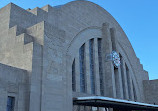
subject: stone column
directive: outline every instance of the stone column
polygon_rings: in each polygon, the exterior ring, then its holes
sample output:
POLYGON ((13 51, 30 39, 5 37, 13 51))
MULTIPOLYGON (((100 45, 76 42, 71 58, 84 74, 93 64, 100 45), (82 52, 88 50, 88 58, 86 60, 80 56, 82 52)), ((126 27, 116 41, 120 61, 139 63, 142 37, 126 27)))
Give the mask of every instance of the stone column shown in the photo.
POLYGON ((102 27, 102 48, 103 54, 102 52, 103 56, 102 54, 103 60, 103 73, 105 76, 105 82, 104 80, 105 84, 104 83, 105 87, 104 92, 105 94, 103 95, 110 97, 116 97, 115 81, 114 76, 114 67, 111 61, 107 61, 105 60, 108 53, 109 54, 110 54, 112 50, 112 45, 110 33, 109 25, 108 23, 104 23, 102 27))
MULTIPOLYGON (((115 71, 115 77, 116 91, 116 97, 119 98, 123 99, 123 92, 122 83, 122 79, 120 67, 117 68, 119 69, 115 69, 114 73, 115 71)), ((118 54, 117 43, 116 34, 116 30, 113 28, 110 29, 111 35, 111 37, 113 50, 117 52, 118 54)))
POLYGON ((94 40, 94 63, 95 77, 95 90, 97 91, 95 91, 97 95, 100 95, 100 83, 99 70, 99 66, 98 53, 98 40, 96 37, 94 40))
POLYGON ((90 58, 89 51, 89 41, 87 41, 85 45, 85 59, 86 63, 85 61, 86 68, 85 72, 86 70, 86 79, 87 89, 87 93, 91 94, 91 86, 90 73, 90 60, 89 56, 90 58))

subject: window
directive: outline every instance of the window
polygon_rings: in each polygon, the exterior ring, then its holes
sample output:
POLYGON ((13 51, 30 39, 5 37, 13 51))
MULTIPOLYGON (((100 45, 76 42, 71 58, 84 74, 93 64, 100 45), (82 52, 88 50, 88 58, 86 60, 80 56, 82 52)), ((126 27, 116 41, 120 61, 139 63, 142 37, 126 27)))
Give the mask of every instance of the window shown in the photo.
POLYGON ((131 86, 130 79, 131 79, 129 73, 129 69, 127 65, 125 65, 126 67, 126 71, 127 79, 128 91, 130 101, 132 98, 131 90, 131 86))
POLYGON ((120 88, 119 77, 119 73, 117 68, 115 66, 114 69, 114 73, 115 81, 116 95, 117 98, 120 98, 120 88))
POLYGON ((102 43, 101 45, 101 40, 99 37, 98 42, 98 57, 99 65, 99 69, 100 83, 100 92, 103 97, 104 95, 104 88, 103 77, 103 73, 102 60, 102 45, 101 47, 102 43))
POLYGON ((126 95, 127 91, 126 93, 125 79, 124 72, 123 60, 123 56, 122 58, 121 54, 119 54, 121 62, 120 66, 121 68, 121 74, 122 82, 123 94, 123 98, 126 99, 127 99, 126 95))
POLYGON ((15 98, 15 97, 8 96, 7 103, 7 111, 14 111, 15 98))
POLYGON ((94 39, 91 39, 89 42, 89 49, 90 63, 90 73, 91 87, 91 93, 94 94, 95 94, 95 81, 94 68, 94 39))
POLYGON ((74 59, 72 66, 72 90, 75 91, 76 91, 76 86, 75 81, 76 83, 75 72, 75 61, 74 59))
POLYGON ((86 88, 85 75, 85 59, 84 61, 85 57, 85 45, 83 44, 79 50, 79 54, 80 68, 80 90, 83 94, 84 93, 86 92, 86 88))
POLYGON ((137 101, 137 98, 135 86, 133 81, 132 79, 133 91, 134 96, 133 94, 134 97, 134 100, 137 101))

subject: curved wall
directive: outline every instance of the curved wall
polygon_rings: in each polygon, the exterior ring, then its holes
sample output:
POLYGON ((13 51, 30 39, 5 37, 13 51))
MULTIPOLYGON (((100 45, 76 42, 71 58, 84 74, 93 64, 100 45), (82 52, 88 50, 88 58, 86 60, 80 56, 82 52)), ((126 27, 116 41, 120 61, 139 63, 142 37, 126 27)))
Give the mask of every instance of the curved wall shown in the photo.
POLYGON ((123 30, 117 22, 109 13, 99 6, 93 3, 85 1, 74 1, 76 2, 71 2, 63 6, 59 9, 59 20, 62 21, 63 18, 65 22, 60 22, 59 21, 58 26, 59 27, 67 32, 66 34, 66 38, 68 45, 67 53, 71 58, 71 65, 72 63, 74 58, 82 44, 86 43, 89 39, 97 37, 96 36, 96 34, 88 34, 92 31, 88 30, 85 29, 91 29, 92 26, 95 30, 97 28, 101 30, 100 34, 101 36, 100 38, 102 38, 102 28, 103 23, 105 23, 109 24, 109 31, 111 28, 115 28, 116 32, 115 31, 116 35, 117 42, 118 52, 120 52, 124 59, 127 65, 130 70, 130 74, 133 81, 134 86, 136 89, 137 100, 140 101, 144 101, 144 96, 142 86, 142 82, 143 78, 140 76, 142 75, 144 76, 143 72, 145 73, 140 63, 138 58, 137 58, 133 49, 126 35, 123 30), (88 33, 86 34, 88 35, 82 35, 82 33, 88 33), (93 12, 90 10, 94 10, 93 12), (77 44, 76 46, 74 45, 77 44))
POLYGON ((26 69, 31 73, 29 83, 30 87, 29 94, 30 92, 29 107, 29 111, 50 111, 54 110, 61 111, 64 109, 66 111, 71 111, 73 104, 73 97, 79 96, 100 95, 114 98, 140 101, 144 102, 144 94, 142 80, 148 80, 147 73, 143 68, 135 54, 135 53, 126 35, 123 30, 114 18, 105 10, 99 6, 91 2, 85 1, 74 1, 59 7, 52 7, 48 5, 42 8, 37 8, 30 10, 25 10, 11 3, 6 8, 8 13, 1 11, 2 15, 5 15, 10 18, 1 25, 8 26, 0 35, 2 35, 1 42, 1 62, 16 67, 26 69), (120 54, 122 63, 120 68, 114 68, 113 61, 106 61, 106 56, 114 50, 120 54), (80 89, 81 75, 85 74, 85 82, 83 81, 82 87, 85 83, 85 91, 80 89), (76 88, 73 92, 72 85, 74 81, 73 77, 75 77, 75 82, 76 88), (83 66, 85 72, 81 73, 80 67, 83 66), (74 72, 79 75, 72 76, 74 72), (101 67, 102 65, 102 74, 100 74, 101 67), (99 60, 100 55, 102 55, 101 60, 99 60), (75 58, 75 68, 73 66, 75 58), (6 58, 2 56, 7 55, 6 58), (101 50, 98 48, 101 47, 101 50))

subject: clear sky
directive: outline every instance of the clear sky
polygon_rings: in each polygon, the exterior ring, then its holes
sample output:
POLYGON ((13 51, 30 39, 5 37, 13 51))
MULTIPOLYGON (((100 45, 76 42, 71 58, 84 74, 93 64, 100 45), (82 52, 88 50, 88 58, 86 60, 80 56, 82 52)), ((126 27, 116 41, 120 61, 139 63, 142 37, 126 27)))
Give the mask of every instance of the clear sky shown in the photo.
MULTIPOLYGON (((123 29, 127 35, 135 51, 137 56, 140 60, 143 65, 144 69, 148 71, 150 79, 158 79, 158 59, 156 59, 158 56, 158 5, 158 0, 89 0, 101 6, 105 9, 116 19, 123 29)), ((11 2, 12 2, 25 9, 31 8, 32 9, 36 7, 42 7, 48 4, 52 5, 52 6, 64 4, 73 0, 0 0, 0 8, 6 5, 11 2)))

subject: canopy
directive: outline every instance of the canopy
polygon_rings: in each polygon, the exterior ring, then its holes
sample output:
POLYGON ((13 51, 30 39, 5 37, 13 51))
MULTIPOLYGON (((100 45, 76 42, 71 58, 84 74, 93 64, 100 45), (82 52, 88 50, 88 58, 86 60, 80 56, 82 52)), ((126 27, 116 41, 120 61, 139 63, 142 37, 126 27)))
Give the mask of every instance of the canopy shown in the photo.
POLYGON ((138 110, 147 110, 158 111, 158 105, 144 103, 131 101, 119 99, 109 98, 110 97, 95 96, 91 96, 89 97, 77 97, 73 99, 74 106, 75 105, 91 106, 98 107, 107 107, 119 109, 138 110))

